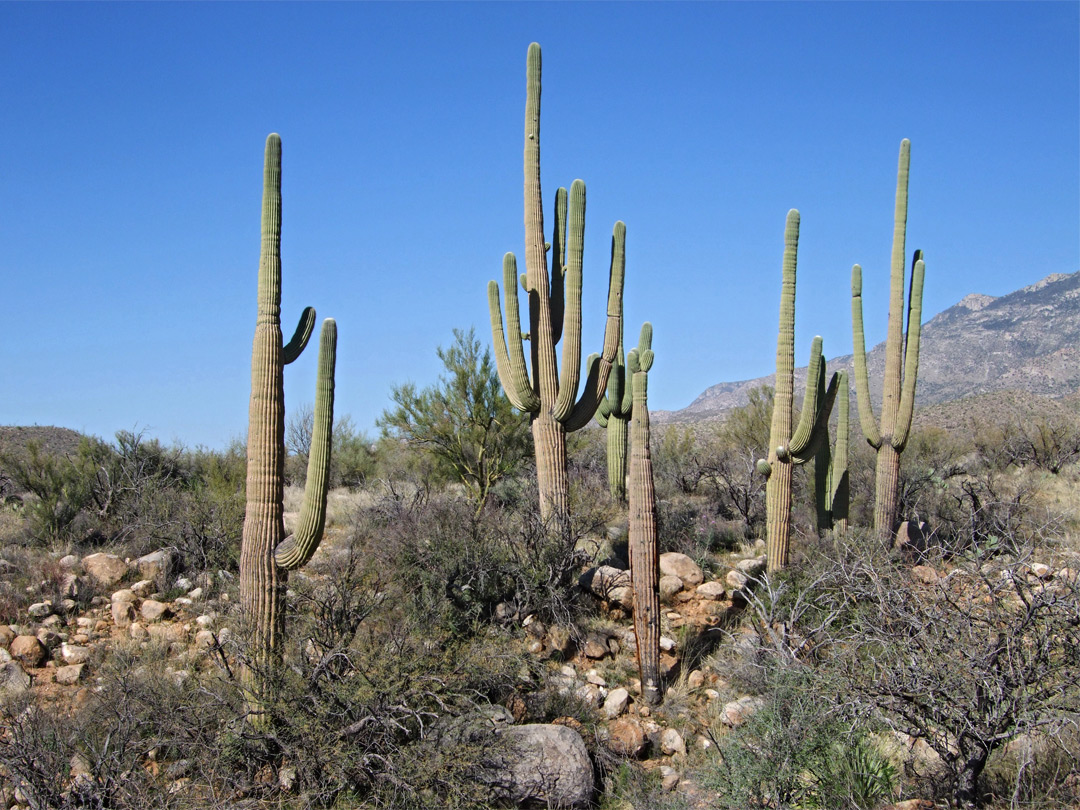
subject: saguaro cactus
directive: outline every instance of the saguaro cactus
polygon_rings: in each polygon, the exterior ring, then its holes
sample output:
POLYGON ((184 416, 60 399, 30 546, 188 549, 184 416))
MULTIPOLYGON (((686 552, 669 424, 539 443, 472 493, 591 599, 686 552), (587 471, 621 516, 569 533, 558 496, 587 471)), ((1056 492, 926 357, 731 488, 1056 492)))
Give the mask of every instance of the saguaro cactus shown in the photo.
POLYGON ((663 696, 659 665, 660 639, 659 572, 657 510, 650 449, 650 428, 647 395, 648 374, 655 356, 651 349, 652 325, 646 321, 641 330, 638 346, 630 352, 627 363, 632 376, 633 403, 632 444, 630 467, 629 513, 629 550, 634 609, 634 626, 637 643, 637 655, 643 698, 648 705, 658 705, 663 696))
POLYGON ((283 597, 287 571, 304 565, 316 550, 322 536, 325 519, 332 428, 337 325, 327 318, 321 328, 314 420, 306 488, 300 517, 295 533, 286 539, 283 522, 284 466, 285 461, 283 367, 297 358, 306 346, 315 320, 314 308, 305 308, 292 340, 283 346, 280 324, 281 277, 280 244, 281 216, 281 143, 278 134, 271 134, 266 141, 257 320, 252 353, 252 386, 249 413, 247 468, 247 499, 240 560, 240 601, 251 628, 251 665, 245 671, 253 720, 261 723, 268 674, 275 665, 283 632, 283 597))
MULTIPOLYGON (((848 449, 850 431, 849 426, 850 394, 847 371, 839 371, 838 376, 837 408, 838 412, 837 435, 835 446, 831 449, 827 432, 815 457, 815 498, 817 509, 817 527, 820 534, 832 530, 842 533, 847 529, 849 504, 848 449)), ((822 365, 818 380, 819 399, 825 397, 825 373, 822 365)))
POLYGON ((800 218, 798 210, 792 209, 787 216, 782 271, 782 284, 777 351, 775 392, 768 459, 759 462, 758 469, 766 477, 767 551, 768 570, 772 572, 787 566, 789 549, 793 466, 811 459, 825 434, 837 383, 836 375, 831 379, 823 399, 819 398, 818 377, 823 374, 822 341, 820 336, 813 338, 803 407, 798 426, 792 434, 795 299, 797 256, 800 218))
POLYGON ((564 525, 569 513, 569 487, 566 458, 566 433, 584 427, 596 412, 618 349, 622 307, 621 303, 625 257, 625 225, 618 221, 614 227, 604 346, 598 362, 590 366, 582 396, 577 399, 581 373, 581 296, 585 202, 585 184, 575 179, 570 190, 568 211, 566 190, 560 188, 556 196, 554 232, 550 249, 556 266, 549 279, 540 187, 540 125, 541 47, 534 42, 528 49, 524 165, 525 188, 526 272, 519 279, 529 299, 529 332, 522 334, 516 288, 518 280, 515 254, 506 253, 503 264, 503 288, 506 310, 506 331, 504 335, 498 282, 489 282, 488 296, 498 373, 507 396, 515 407, 530 414, 536 458, 541 514, 564 525), (526 365, 522 340, 529 340, 531 373, 526 365), (561 372, 556 358, 555 345, 563 339, 561 372))
POLYGON ((633 414, 633 394, 632 385, 628 384, 626 366, 624 358, 622 331, 620 327, 618 352, 608 378, 606 393, 602 399, 596 414, 596 421, 605 429, 607 446, 607 467, 610 493, 613 500, 623 502, 627 500, 626 486, 628 427, 633 414))
POLYGON ((913 254, 911 283, 907 304, 907 331, 904 330, 905 246, 908 202, 908 184, 910 160, 910 142, 905 138, 901 143, 898 166, 891 262, 890 294, 880 426, 876 421, 870 397, 866 360, 862 305, 862 270, 856 263, 852 271, 852 308, 855 379, 860 421, 865 438, 877 453, 874 530, 882 539, 889 540, 898 525, 900 455, 906 445, 912 421, 919 357, 922 301, 925 266, 921 251, 917 250, 913 254))

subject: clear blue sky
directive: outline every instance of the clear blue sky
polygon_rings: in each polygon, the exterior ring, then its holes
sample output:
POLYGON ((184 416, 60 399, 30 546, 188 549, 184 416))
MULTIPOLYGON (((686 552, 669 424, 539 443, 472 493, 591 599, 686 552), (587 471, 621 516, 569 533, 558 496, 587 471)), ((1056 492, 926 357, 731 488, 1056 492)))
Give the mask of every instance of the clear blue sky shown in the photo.
MULTIPOLYGON (((654 322, 656 355, 649 392, 653 408, 681 409, 710 384, 768 374, 773 368, 784 218, 792 206, 802 211, 796 352, 820 332, 828 356, 851 352, 849 268, 864 265, 869 343, 883 339, 897 152, 902 137, 913 141, 908 246, 927 252, 926 317, 973 292, 1000 295, 1053 273, 1080 270, 1080 3, 840 3, 236 3, 5 3, 0 4, 0 317, 3 327, 0 424, 62 425, 109 438, 117 429, 143 428, 164 440, 218 447, 246 430, 257 267, 263 144, 272 130, 283 135, 283 312, 287 331, 308 303, 339 323, 338 410, 370 430, 396 383, 432 384, 441 369, 434 349, 471 324, 490 342, 485 283, 499 276, 503 252, 523 250, 522 149, 525 53, 534 39, 543 45, 542 174, 549 219, 555 188, 581 176, 587 184, 584 353, 600 348, 611 226, 620 218, 628 227, 626 310, 629 337, 645 319, 654 322)), ((314 399, 315 346, 285 372, 288 410, 314 399)))

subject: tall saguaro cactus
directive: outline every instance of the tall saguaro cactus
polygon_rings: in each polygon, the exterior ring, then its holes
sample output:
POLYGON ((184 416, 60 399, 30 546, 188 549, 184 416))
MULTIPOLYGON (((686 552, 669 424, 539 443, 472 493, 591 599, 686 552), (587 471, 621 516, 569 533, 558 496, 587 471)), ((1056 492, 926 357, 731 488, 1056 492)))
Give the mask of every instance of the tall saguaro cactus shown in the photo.
POLYGON ((641 330, 638 346, 630 352, 626 362, 632 375, 633 409, 629 502, 629 549, 637 655, 643 698, 648 705, 659 705, 663 696, 659 664, 660 640, 659 565, 657 509, 650 448, 650 428, 647 394, 648 372, 655 356, 651 349, 652 325, 646 321, 641 330))
POLYGON ((907 331, 904 330, 905 251, 910 157, 910 140, 903 139, 899 154, 891 261, 890 293, 880 426, 876 420, 870 398, 863 323, 861 267, 856 264, 852 271, 852 311, 854 346, 854 369, 860 421, 865 438, 877 453, 874 530, 883 539, 889 539, 897 526, 899 518, 899 480, 900 456, 906 445, 911 428, 919 359, 922 301, 925 266, 921 251, 917 250, 913 254, 911 283, 907 304, 907 331))
POLYGON ((489 282, 488 295, 497 367, 502 385, 513 406, 530 415, 536 458, 541 515, 564 526, 569 513, 569 486, 566 456, 566 433, 586 426, 596 412, 618 349, 622 308, 621 304, 625 258, 625 225, 620 221, 614 226, 604 346, 598 362, 590 365, 584 390, 578 399, 581 370, 582 280, 585 184, 575 179, 568 195, 561 187, 556 196, 554 232, 550 249, 555 266, 549 278, 540 186, 540 128, 541 50, 535 42, 528 48, 524 165, 525 194, 526 272, 519 278, 529 300, 529 331, 522 334, 516 288, 518 281, 515 255, 507 252, 503 264, 503 288, 506 310, 506 331, 504 335, 498 282, 489 282), (563 339, 561 371, 557 361, 555 345, 563 339), (524 339, 529 341, 531 373, 525 362, 524 339))
MULTIPOLYGON (((830 448, 827 432, 815 457, 815 498, 817 510, 817 527, 820 534, 830 530, 842 533, 847 530, 850 494, 850 488, 848 472, 850 392, 847 371, 839 371, 838 378, 837 408, 838 412, 837 435, 835 447, 830 448)), ((822 365, 818 380, 819 398, 825 396, 825 373, 822 365)))
POLYGON ((325 522, 332 429, 337 330, 334 319, 325 319, 321 329, 313 429, 306 487, 301 514, 294 534, 286 538, 283 524, 284 466, 285 457, 283 369, 303 352, 312 331, 316 313, 312 307, 305 308, 292 340, 284 346, 280 323, 281 279, 280 241, 281 223, 281 143, 279 135, 271 133, 266 142, 257 319, 252 354, 252 385, 249 412, 247 467, 247 499, 240 560, 240 599, 252 633, 251 665, 245 672, 253 720, 264 723, 263 700, 266 696, 268 674, 276 664, 283 632, 283 600, 287 571, 304 565, 313 555, 321 539, 325 522))
POLYGON ((803 407, 798 426, 792 434, 792 418, 794 377, 794 326, 797 255, 800 218, 797 209, 788 212, 785 229, 785 244, 782 267, 782 284, 777 351, 775 392, 768 458, 759 462, 758 469, 766 478, 767 544, 767 565, 770 572, 784 568, 788 562, 791 513, 793 466, 812 459, 824 435, 837 385, 837 378, 834 373, 823 398, 819 398, 818 377, 823 374, 822 341, 820 336, 813 338, 803 407))
POLYGON ((607 468, 610 494, 613 500, 623 502, 627 500, 626 480, 627 466, 628 427, 633 414, 633 391, 628 379, 623 348, 622 327, 620 327, 618 353, 608 378, 606 393, 600 402, 595 419, 606 430, 607 468))

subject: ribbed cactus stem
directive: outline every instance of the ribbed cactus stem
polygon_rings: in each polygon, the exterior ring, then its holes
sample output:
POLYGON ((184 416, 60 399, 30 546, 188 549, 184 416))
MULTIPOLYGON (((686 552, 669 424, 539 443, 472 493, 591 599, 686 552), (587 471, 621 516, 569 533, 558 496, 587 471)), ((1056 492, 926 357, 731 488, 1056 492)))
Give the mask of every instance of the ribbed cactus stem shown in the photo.
POLYGON ((650 449, 650 429, 647 396, 648 373, 654 358, 651 348, 652 326, 647 322, 642 329, 638 347, 631 351, 627 364, 632 374, 633 409, 629 501, 629 550, 634 608, 634 626, 637 643, 637 655, 643 700, 653 707, 661 702, 663 693, 659 662, 660 646, 659 566, 657 509, 650 449))
MULTIPOLYGON (((847 372, 841 370, 838 374, 838 412, 837 435, 835 447, 830 447, 827 431, 822 438, 822 445, 815 457, 815 500, 817 511, 817 526, 819 534, 834 530, 843 533, 847 527, 849 495, 848 458, 850 395, 847 372)), ((818 377, 818 386, 822 397, 825 393, 824 366, 818 377)))
MULTIPOLYGON (((628 429, 633 411, 633 397, 632 384, 628 384, 622 336, 620 328, 619 347, 615 362, 608 377, 607 390, 599 405, 596 416, 597 422, 606 429, 607 467, 610 495, 615 502, 626 502, 627 496, 626 484, 627 464, 628 429)), ((594 362, 594 356, 590 356, 589 363, 594 362)))
POLYGON ((284 411, 283 368, 286 362, 296 358, 306 345, 316 313, 307 308, 288 347, 283 346, 280 324, 281 277, 280 243, 281 225, 281 143, 278 134, 267 137, 264 166, 264 186, 257 316, 252 355, 252 385, 249 412, 247 480, 247 498, 240 559, 240 602, 251 633, 250 662, 243 673, 253 724, 266 724, 265 703, 268 694, 270 674, 277 663, 283 634, 284 587, 288 572, 275 561, 275 550, 295 551, 290 565, 311 556, 321 536, 325 513, 329 437, 332 427, 336 326, 330 318, 324 323, 321 340, 315 428, 309 482, 302 519, 294 542, 284 545, 283 503, 284 491, 284 411))
POLYGON ((819 392, 819 376, 824 374, 821 337, 814 337, 811 349, 806 391, 799 424, 793 433, 792 422, 794 375, 794 332, 797 259, 800 219, 798 211, 793 209, 787 215, 783 254, 774 405, 770 433, 769 456, 758 469, 767 476, 766 493, 767 566, 770 572, 783 568, 788 564, 790 536, 793 465, 805 462, 814 456, 826 432, 829 415, 837 384, 835 374, 826 390, 819 392))
POLYGON ((898 164, 890 279, 890 298, 885 353, 885 365, 880 423, 876 422, 870 400, 868 375, 866 364, 862 304, 862 271, 858 264, 852 270, 852 307, 855 379, 861 425, 866 439, 877 452, 874 529, 883 540, 890 541, 899 520, 899 477, 900 455, 906 445, 912 422, 920 347, 922 299, 925 267, 921 251, 915 251, 912 262, 911 284, 906 308, 907 328, 905 333, 905 307, 904 302, 906 234, 910 161, 910 142, 905 138, 901 144, 898 164))
POLYGON ((565 527, 569 514, 569 483, 566 460, 566 433, 584 427, 596 413, 618 350, 621 325, 623 276, 625 264, 625 226, 619 221, 614 228, 604 344, 597 361, 589 365, 587 378, 580 396, 582 307, 581 302, 586 197, 584 182, 575 180, 568 195, 564 188, 556 193, 555 227, 550 246, 545 243, 540 182, 540 143, 541 47, 534 42, 528 49, 524 165, 525 255, 526 271, 520 278, 529 301, 529 330, 523 335, 517 295, 517 268, 513 253, 504 256, 503 289, 506 311, 505 332, 498 283, 489 282, 488 295, 497 368, 501 384, 514 407, 530 415, 533 436, 542 516, 565 527), (550 248, 554 265, 549 276, 546 249, 550 248), (561 374, 555 346, 562 340, 561 374), (522 341, 529 340, 529 366, 522 341))

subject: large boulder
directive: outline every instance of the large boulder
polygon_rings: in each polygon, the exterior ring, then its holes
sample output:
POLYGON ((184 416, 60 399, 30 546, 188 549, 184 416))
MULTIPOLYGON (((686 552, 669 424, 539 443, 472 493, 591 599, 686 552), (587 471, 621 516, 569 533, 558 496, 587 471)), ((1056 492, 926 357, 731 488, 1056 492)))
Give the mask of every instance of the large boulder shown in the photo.
POLYGON ((173 549, 165 548, 140 557, 136 562, 140 576, 145 580, 152 580, 156 582, 162 582, 172 574, 176 566, 177 556, 173 549))
POLYGON ((669 575, 679 577, 686 586, 691 587, 701 584, 705 578, 701 569, 688 555, 675 552, 668 552, 660 555, 659 566, 661 575, 669 575))
POLYGON ((103 553, 95 553, 82 558, 82 567, 90 577, 101 586, 110 587, 121 581, 128 574, 128 565, 116 555, 103 553))
POLYGON ((20 666, 16 661, 9 661, 0 665, 0 695, 10 695, 25 692, 30 688, 31 678, 20 666))
POLYGON ((10 646, 10 656, 26 667, 35 668, 42 666, 49 655, 45 645, 34 635, 20 635, 13 640, 10 646))
POLYGON ((520 805, 528 803, 547 808, 564 808, 587 807, 594 792, 593 768, 583 741, 578 732, 564 725, 532 724, 505 728, 501 731, 481 774, 481 779, 492 788, 497 798, 520 805))

